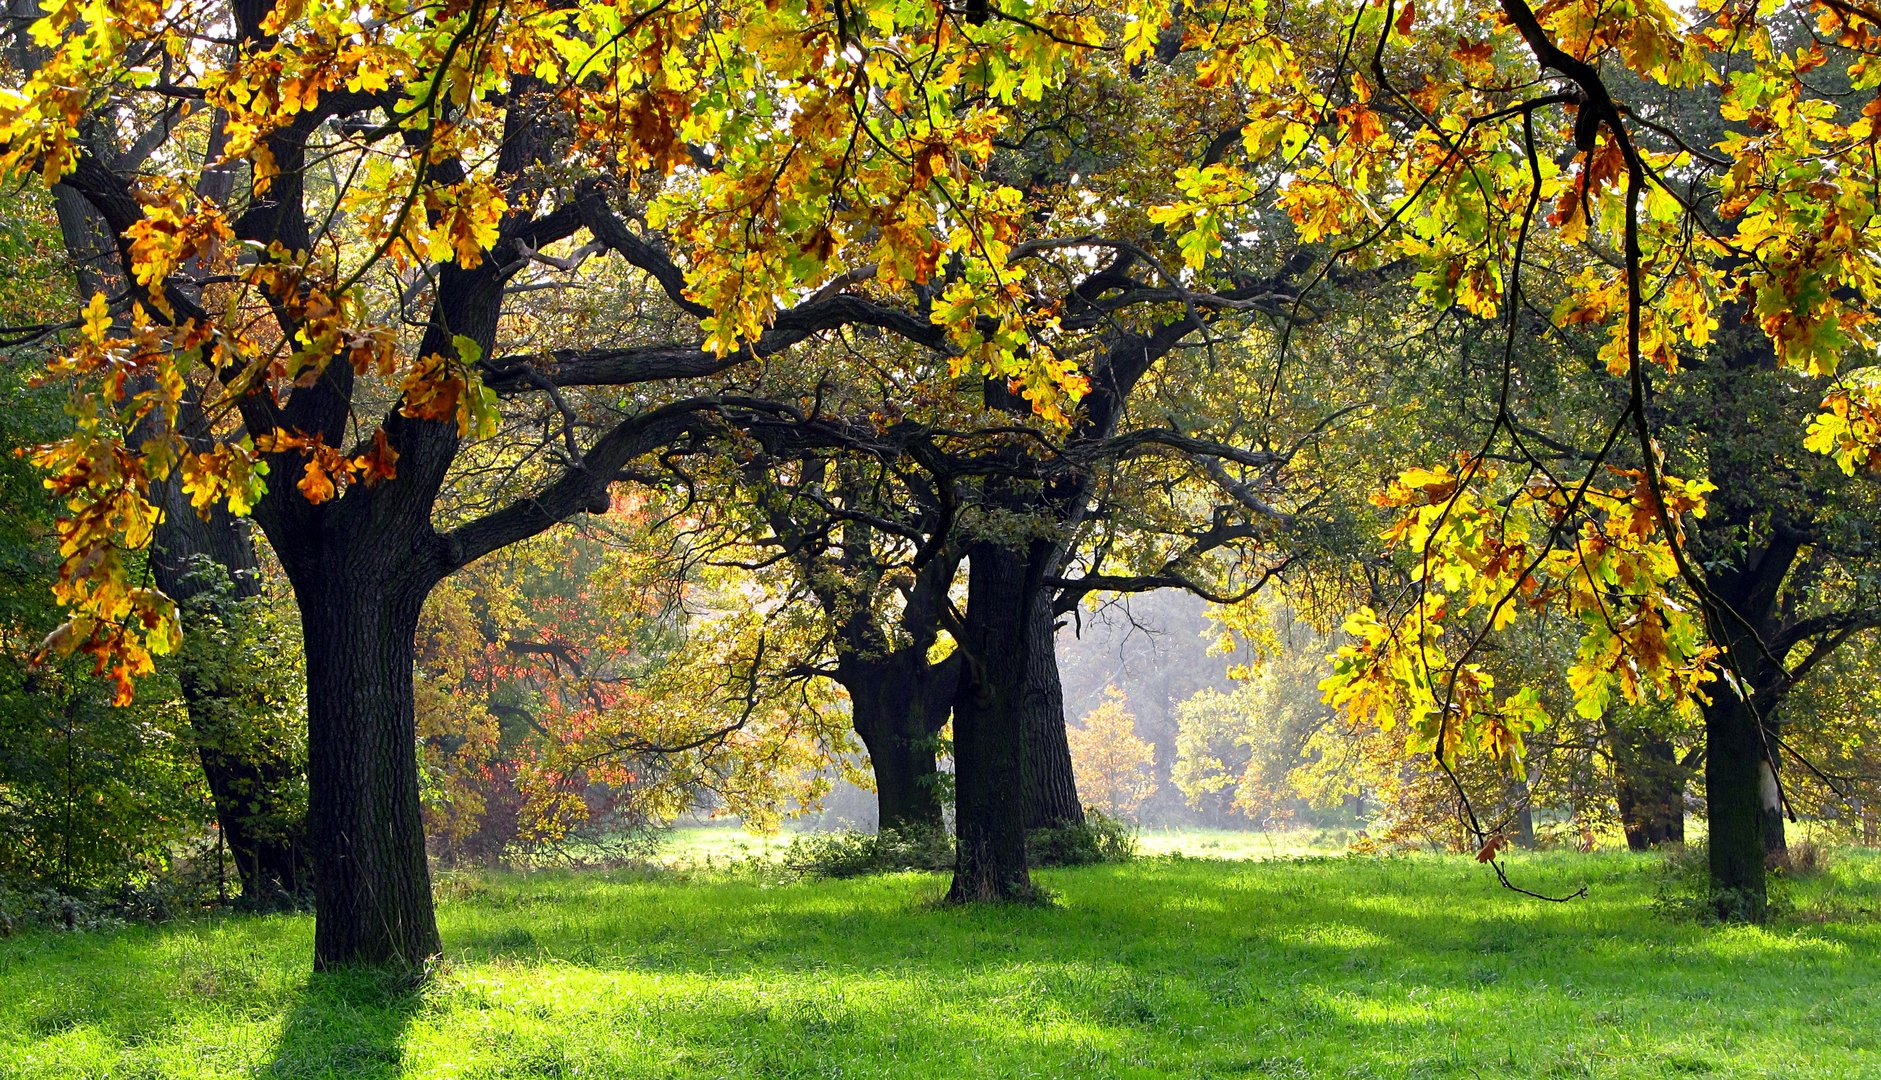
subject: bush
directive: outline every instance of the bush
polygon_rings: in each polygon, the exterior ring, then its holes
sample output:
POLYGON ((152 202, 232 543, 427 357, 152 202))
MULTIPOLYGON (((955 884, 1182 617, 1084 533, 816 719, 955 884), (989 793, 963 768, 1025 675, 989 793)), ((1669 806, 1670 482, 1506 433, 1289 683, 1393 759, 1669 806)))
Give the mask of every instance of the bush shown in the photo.
MULTIPOLYGON (((780 857, 786 867, 801 876, 843 878, 897 871, 951 871, 955 855, 953 839, 945 830, 922 829, 872 833, 838 832, 798 836, 780 857)), ((1094 809, 1088 810, 1083 825, 1032 831, 1028 837, 1029 862, 1034 866, 1070 866, 1125 862, 1135 857, 1137 850, 1136 828, 1127 822, 1094 809)))
POLYGON ((74 896, 49 887, 0 892, 0 936, 33 927, 76 931, 107 930, 122 927, 126 923, 109 905, 90 898, 74 896))
POLYGON ((1704 840, 1688 844, 1668 844, 1659 846, 1662 875, 1671 882, 1696 889, 1708 884, 1709 866, 1708 848, 1704 840))
POLYGON ((1793 878, 1807 879, 1819 876, 1830 867, 1831 856, 1828 848, 1812 839, 1800 839, 1788 844, 1784 856, 1771 867, 1780 874, 1793 878))
MULTIPOLYGON (((1707 923, 1749 920, 1757 909, 1751 898, 1731 890, 1715 891, 1711 888, 1708 846, 1703 841, 1685 845, 1667 845, 1663 850, 1661 876, 1654 907, 1663 914, 1707 923)), ((1819 873, 1827 864, 1827 852, 1807 839, 1791 845, 1789 865, 1773 868, 1767 883, 1763 909, 1767 915, 1783 915, 1793 910, 1790 898, 1785 893, 1784 880, 1819 873)))
POLYGON ((1664 845, 1659 850, 1658 882, 1655 890, 1654 909, 1663 915, 1677 919, 1689 919, 1705 922, 1715 921, 1717 917, 1709 885, 1708 850, 1703 841, 1697 843, 1664 845))
POLYGON ((1133 859, 1137 852, 1137 834, 1134 825, 1096 809, 1087 809, 1083 824, 1060 828, 1033 830, 1028 839, 1030 862, 1036 866, 1070 866, 1124 862, 1133 859))
POLYGON ((845 878, 877 873, 903 871, 942 871, 950 869, 955 861, 952 837, 940 829, 889 830, 874 833, 842 832, 798 836, 782 854, 783 863, 798 874, 814 877, 845 878))
POLYGON ((128 923, 154 923, 243 902, 248 898, 229 896, 236 887, 232 868, 224 881, 218 874, 213 852, 203 852, 200 844, 179 845, 160 861, 150 860, 124 871, 122 879, 105 885, 86 888, 63 887, 53 883, 0 881, 0 937, 29 928, 81 931, 118 928, 128 923))

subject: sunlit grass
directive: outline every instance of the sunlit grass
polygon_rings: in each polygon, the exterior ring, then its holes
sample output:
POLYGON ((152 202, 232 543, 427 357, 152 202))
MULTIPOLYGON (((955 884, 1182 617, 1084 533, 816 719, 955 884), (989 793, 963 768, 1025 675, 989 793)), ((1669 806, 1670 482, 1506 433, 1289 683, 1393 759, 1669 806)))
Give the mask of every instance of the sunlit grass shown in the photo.
MULTIPOLYGON (((1292 829, 1269 831, 1237 830, 1188 827, 1176 828, 1145 827, 1138 831, 1138 848, 1146 856, 1178 855, 1193 858, 1249 860, 1337 854, 1345 853, 1354 834, 1348 830, 1292 829)), ((720 867, 747 859, 773 857, 789 846, 797 834, 790 831, 766 834, 748 831, 733 822, 683 826, 664 833, 653 857, 660 863, 681 868, 720 867)))
POLYGON ((1173 858, 1039 874, 1059 897, 1054 907, 959 910, 936 906, 945 878, 925 874, 814 883, 706 872, 455 874, 440 879, 440 913, 447 953, 429 986, 412 996, 369 976, 308 977, 311 923, 306 917, 218 918, 76 936, 39 932, 0 941, 0 1075, 28 1077, 616 1076, 621 1077, 1570 1077, 1881 1077, 1881 859, 1845 854, 1823 878, 1789 887, 1790 914, 1770 928, 1711 928, 1658 913, 1653 900, 1662 880, 1652 859, 1625 855, 1519 855, 1511 868, 1523 884, 1547 891, 1588 884, 1588 900, 1549 905, 1504 892, 1473 860, 1431 857, 1224 861, 1173 858))
POLYGON ((1241 860, 1288 858, 1316 855, 1342 854, 1349 846, 1353 834, 1343 830, 1295 829, 1272 831, 1244 831, 1187 827, 1176 829, 1148 827, 1138 832, 1138 849, 1149 856, 1178 855, 1194 858, 1241 860))
POLYGON ((789 846, 795 835, 789 832, 761 833, 751 832, 734 823, 684 826, 669 830, 662 835, 655 856, 656 861, 679 867, 699 867, 718 866, 750 859, 774 856, 789 846))

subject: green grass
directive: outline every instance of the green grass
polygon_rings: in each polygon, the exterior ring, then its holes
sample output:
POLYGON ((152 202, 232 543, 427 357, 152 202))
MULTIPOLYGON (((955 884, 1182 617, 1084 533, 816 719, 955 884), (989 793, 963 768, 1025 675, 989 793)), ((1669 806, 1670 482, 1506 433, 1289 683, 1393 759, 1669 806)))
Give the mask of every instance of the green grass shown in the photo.
POLYGON ((796 834, 788 832, 764 834, 750 832, 735 824, 715 824, 678 827, 667 831, 662 837, 655 855, 657 861, 681 868, 712 868, 755 858, 774 857, 790 845, 796 834))
POLYGON ((1845 855, 1825 878, 1792 887, 1793 914, 1769 928, 1708 928, 1657 913, 1651 859, 1605 855, 1519 855, 1512 872, 1534 888, 1591 887, 1588 900, 1548 905, 1503 891, 1472 861, 1431 857, 1244 862, 1162 859, 1040 874, 1059 897, 1055 908, 949 909, 933 904, 945 880, 919 875, 795 884, 714 874, 545 873, 446 875, 438 887, 446 958, 420 993, 406 995, 364 976, 309 978, 310 920, 305 917, 233 917, 81 935, 37 932, 0 941, 0 1075, 27 1077, 1010 1077, 1854 1077, 1881 1075, 1881 858, 1845 855))
POLYGON ((1143 828, 1138 835, 1138 849, 1147 856, 1172 855, 1199 858, 1239 860, 1262 860, 1343 854, 1348 848, 1352 834, 1345 830, 1298 829, 1270 831, 1252 831, 1186 827, 1178 829, 1143 828))
MULTIPOLYGON (((1262 831, 1186 827, 1171 829, 1148 827, 1138 832, 1138 848, 1144 855, 1237 860, 1259 860, 1345 853, 1353 836, 1349 830, 1305 829, 1262 831)), ((721 869, 746 860, 776 857, 801 834, 788 831, 769 834, 752 833, 735 824, 704 824, 670 829, 662 838, 654 856, 655 861, 679 869, 721 869)))

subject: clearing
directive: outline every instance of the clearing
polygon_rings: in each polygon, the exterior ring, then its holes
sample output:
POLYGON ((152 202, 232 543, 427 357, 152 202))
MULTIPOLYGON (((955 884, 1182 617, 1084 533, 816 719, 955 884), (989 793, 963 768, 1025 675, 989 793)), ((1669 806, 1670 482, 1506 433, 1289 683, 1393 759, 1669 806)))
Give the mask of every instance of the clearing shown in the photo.
POLYGON ((1590 886, 1590 898, 1557 905, 1499 890, 1487 870, 1462 857, 1328 857, 1252 862, 1166 857, 1038 875, 1058 896, 1057 907, 955 910, 934 905, 946 879, 928 874, 796 883, 754 871, 451 873, 438 882, 446 957, 422 991, 403 994, 377 976, 310 978, 311 918, 227 916, 80 934, 30 933, 0 941, 0 1075, 24 1077, 1198 1077, 1679 1076, 1881 1077, 1881 857, 1843 852, 1822 877, 1786 886, 1790 913, 1768 928, 1709 928, 1661 911, 1666 878, 1659 859, 1621 854, 1519 854, 1512 872, 1538 889, 1590 886))

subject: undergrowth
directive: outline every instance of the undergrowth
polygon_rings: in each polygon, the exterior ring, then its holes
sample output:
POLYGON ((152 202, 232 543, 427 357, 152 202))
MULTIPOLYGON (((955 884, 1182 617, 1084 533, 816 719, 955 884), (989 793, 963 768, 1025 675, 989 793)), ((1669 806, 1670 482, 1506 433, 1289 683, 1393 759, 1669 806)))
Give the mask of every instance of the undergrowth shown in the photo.
MULTIPOLYGON (((952 870, 955 856, 953 838, 943 829, 887 829, 876 833, 842 832, 804 834, 793 839, 778 858, 782 865, 799 876, 842 879, 876 873, 915 871, 939 872, 952 870)), ((1061 828, 1033 830, 1027 838, 1028 859, 1034 867, 1061 867, 1126 862, 1137 855, 1135 826, 1097 810, 1087 810, 1084 823, 1061 828)))

